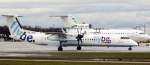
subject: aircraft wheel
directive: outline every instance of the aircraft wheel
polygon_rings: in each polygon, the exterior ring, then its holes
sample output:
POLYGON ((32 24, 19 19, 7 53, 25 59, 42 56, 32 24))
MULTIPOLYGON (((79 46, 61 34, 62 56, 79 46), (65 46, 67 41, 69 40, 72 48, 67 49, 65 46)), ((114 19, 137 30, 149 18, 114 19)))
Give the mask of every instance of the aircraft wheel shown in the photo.
POLYGON ((132 49, 132 47, 129 47, 128 50, 131 51, 132 49))
POLYGON ((81 50, 81 46, 77 46, 77 50, 81 50))
POLYGON ((63 49, 60 45, 58 48, 58 51, 63 51, 63 49))

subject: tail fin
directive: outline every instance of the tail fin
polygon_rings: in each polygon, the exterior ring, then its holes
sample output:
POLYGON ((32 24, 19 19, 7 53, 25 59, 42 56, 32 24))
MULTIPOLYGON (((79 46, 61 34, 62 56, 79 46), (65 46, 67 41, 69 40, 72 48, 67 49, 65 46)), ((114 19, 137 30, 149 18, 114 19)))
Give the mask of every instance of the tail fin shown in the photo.
POLYGON ((20 39, 20 37, 24 32, 20 23, 19 24, 18 16, 14 15, 1 15, 4 16, 6 19, 7 25, 9 29, 11 36, 12 37, 16 39, 20 39))
POLYGON ((70 15, 68 15, 68 17, 66 21, 65 22, 64 28, 65 27, 70 27, 68 28, 72 27, 71 28, 75 26, 77 25, 75 24, 79 24, 78 23, 75 18, 74 16, 70 15))
POLYGON ((77 23, 77 21, 76 21, 74 16, 70 15, 55 15, 53 16, 48 16, 51 17, 60 17, 64 23, 64 27, 67 28, 74 27, 77 23))

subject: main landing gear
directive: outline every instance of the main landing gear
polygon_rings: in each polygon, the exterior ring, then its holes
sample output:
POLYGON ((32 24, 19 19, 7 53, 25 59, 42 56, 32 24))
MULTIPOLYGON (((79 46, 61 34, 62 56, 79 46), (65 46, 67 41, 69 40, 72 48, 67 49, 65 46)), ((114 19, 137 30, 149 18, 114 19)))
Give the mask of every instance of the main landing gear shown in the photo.
POLYGON ((82 40, 78 38, 77 39, 77 43, 78 41, 77 46, 77 50, 81 50, 81 49, 80 40, 82 44, 82 40))
POLYGON ((132 49, 131 45, 128 49, 130 52, 132 49))
POLYGON ((81 50, 81 46, 79 46, 81 45, 77 46, 77 50, 81 50))
MULTIPOLYGON (((62 46, 62 41, 60 41, 60 44, 58 48, 58 51, 63 51, 63 46, 62 48, 63 44, 62 46)), ((78 41, 77 50, 81 50, 81 45, 78 43, 81 41, 78 41)))
POLYGON ((60 43, 60 44, 58 48, 58 51, 63 51, 62 44, 61 40, 60 43))

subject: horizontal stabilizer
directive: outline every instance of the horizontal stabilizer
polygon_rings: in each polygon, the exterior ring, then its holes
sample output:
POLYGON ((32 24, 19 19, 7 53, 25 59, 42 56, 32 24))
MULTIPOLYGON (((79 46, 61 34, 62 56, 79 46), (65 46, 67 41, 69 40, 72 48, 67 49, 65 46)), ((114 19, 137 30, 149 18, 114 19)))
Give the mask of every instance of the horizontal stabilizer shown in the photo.
POLYGON ((15 14, 2 14, 2 16, 11 17, 22 17, 24 16, 20 16, 15 14))

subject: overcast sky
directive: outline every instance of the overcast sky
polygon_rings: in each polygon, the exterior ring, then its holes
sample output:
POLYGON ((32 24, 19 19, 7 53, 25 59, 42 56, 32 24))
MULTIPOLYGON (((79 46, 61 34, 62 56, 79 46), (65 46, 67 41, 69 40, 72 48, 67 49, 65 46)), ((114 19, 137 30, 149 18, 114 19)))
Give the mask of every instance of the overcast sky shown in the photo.
MULTIPOLYGON (((150 0, 0 0, 0 12, 1 14, 6 13, 17 14, 25 16, 22 18, 20 18, 21 22, 21 24, 26 25, 38 26, 36 25, 47 27, 56 26, 60 27, 63 26, 61 20, 55 20, 54 18, 50 18, 47 16, 52 15, 59 14, 63 15, 70 14, 74 15, 80 22, 85 22, 93 24, 94 27, 98 27, 115 28, 131 28, 137 26, 135 25, 140 25, 147 24, 147 26, 150 26, 150 0)), ((5 25, 6 23, 4 22, 2 17, 0 17, 0 21, 1 25, 5 25)))

